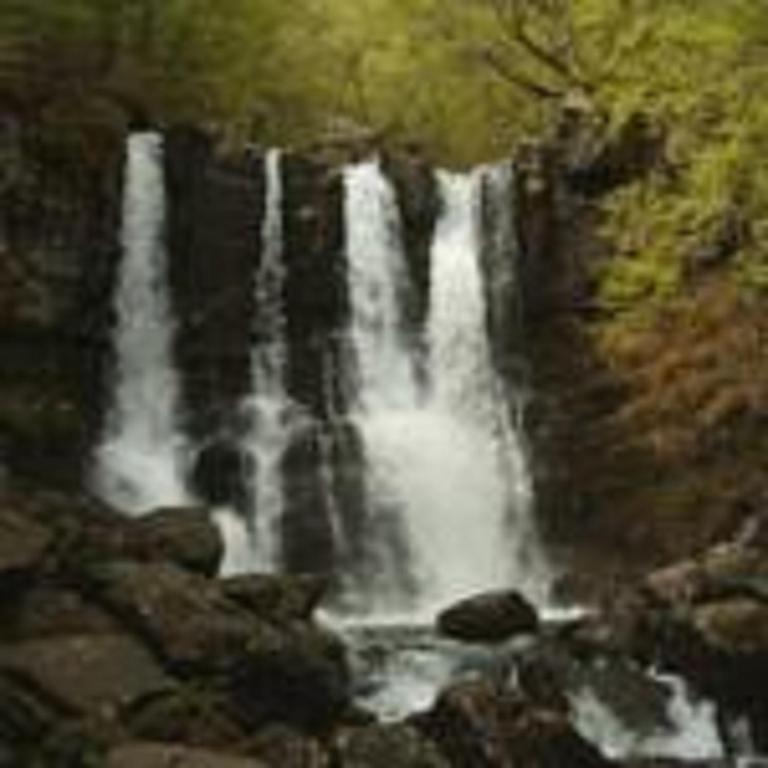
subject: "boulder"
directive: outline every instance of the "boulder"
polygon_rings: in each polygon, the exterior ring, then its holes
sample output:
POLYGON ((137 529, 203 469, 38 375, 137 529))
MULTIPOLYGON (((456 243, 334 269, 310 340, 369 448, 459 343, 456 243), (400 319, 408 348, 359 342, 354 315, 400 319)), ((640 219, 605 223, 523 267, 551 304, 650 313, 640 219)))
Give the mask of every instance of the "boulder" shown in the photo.
POLYGON ((190 570, 214 577, 218 572, 224 553, 224 546, 218 528, 207 510, 193 507, 159 509, 133 522, 132 533, 126 538, 124 556, 144 560, 170 560, 190 570))
POLYGON ((318 739, 313 738, 285 725, 273 724, 260 730, 247 746, 247 753, 254 756, 263 761, 265 765, 283 768, 327 768, 330 764, 330 757, 318 739))
POLYGON ((243 717, 256 728, 274 720, 312 731, 327 729, 347 710, 349 703, 350 677, 344 645, 334 634, 314 626, 298 622, 280 628, 279 632, 254 632, 250 637, 240 664, 234 673, 233 692, 243 717))
POLYGON ((731 656, 747 656, 755 654, 763 654, 768 660, 768 604, 751 598, 737 598, 714 602, 696 608, 692 616, 692 626, 710 648, 721 651, 731 656))
POLYGON ((376 725, 353 731, 345 736, 338 749, 338 757, 341 768, 390 768, 394 766, 401 768, 450 768, 451 763, 442 755, 437 746, 413 726, 406 724, 395 724, 391 725, 376 725))
POLYGON ((577 733, 563 714, 533 706, 523 698, 482 682, 469 681, 457 684, 441 693, 432 710, 422 717, 422 727, 438 744, 454 765, 476 768, 608 768, 612 765, 600 752, 577 733))
POLYGON ((441 612, 437 619, 437 628, 441 634, 458 640, 472 642, 501 642, 520 634, 536 632, 539 622, 535 608, 519 593, 509 590, 486 593, 460 601, 441 612))
POLYGON ((182 676, 195 675, 214 681, 231 695, 239 717, 253 729, 273 720, 314 728, 323 726, 338 715, 348 704, 349 675, 344 648, 335 635, 302 621, 278 621, 273 617, 262 617, 227 596, 222 582, 212 581, 169 564, 121 562, 100 566, 89 571, 88 577, 99 600, 144 638, 169 667, 182 676))
POLYGON ((292 575, 250 574, 227 578, 222 581, 222 590, 227 597, 258 616, 279 622, 310 619, 314 611, 325 594, 328 584, 325 578, 313 575, 292 575))
POLYGON ((129 519, 107 512, 85 516, 75 522, 69 549, 75 566, 84 559, 92 561, 102 561, 114 559, 144 562, 169 561, 191 571, 210 576, 216 575, 223 557, 224 545, 218 529, 207 509, 193 507, 159 509, 139 518, 129 519))
POLYGON ((25 681, 32 689, 43 693, 45 699, 63 711, 79 717, 100 720, 116 719, 120 710, 141 698, 173 688, 173 683, 144 648, 131 638, 123 635, 86 635, 33 641, 5 647, 0 650, 0 673, 25 681))
POLYGON ((14 510, 4 506, 0 511, 0 580, 10 576, 27 575, 39 568, 53 541, 52 533, 48 529, 14 510))
POLYGON ((3 635, 7 642, 67 635, 92 635, 121 633, 120 625, 110 614, 72 589, 52 585, 40 584, 21 595, 0 614, 3 627, 3 635))
POLYGON ((653 572, 646 578, 644 586, 656 598, 676 608, 739 595, 752 595, 768 602, 768 563, 763 553, 759 549, 730 542, 712 548, 699 558, 684 561, 653 572))
POLYGON ((215 752, 176 745, 149 743, 132 743, 113 749, 109 754, 104 768, 268 768, 265 764, 253 758, 236 756, 215 752))
POLYGON ((259 632, 273 637, 273 642, 279 645, 279 634, 228 599, 217 583, 168 563, 140 563, 126 561, 104 564, 90 568, 85 576, 96 598, 148 642, 166 663, 174 668, 212 671, 229 669, 237 665, 251 636, 259 632))
POLYGON ((141 700, 125 714, 123 719, 127 730, 133 737, 152 742, 182 744, 189 747, 212 749, 230 749, 233 745, 245 742, 250 734, 250 730, 245 728, 234 707, 226 694, 215 690, 209 690, 192 680, 188 684, 180 685, 175 689, 141 700))

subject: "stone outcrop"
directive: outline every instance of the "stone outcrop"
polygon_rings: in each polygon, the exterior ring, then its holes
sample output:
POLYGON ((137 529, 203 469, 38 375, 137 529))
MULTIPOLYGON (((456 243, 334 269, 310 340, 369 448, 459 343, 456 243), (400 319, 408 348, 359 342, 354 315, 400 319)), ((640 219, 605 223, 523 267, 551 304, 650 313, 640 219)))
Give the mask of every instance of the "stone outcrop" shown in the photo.
POLYGON ((121 150, 118 143, 95 148, 90 162, 56 142, 58 137, 44 135, 36 124, 16 115, 0 111, 0 154, 4 158, 0 192, 0 353, 3 363, 0 373, 0 465, 15 474, 74 488, 80 481, 103 401, 101 383, 107 359, 110 330, 109 296, 117 250, 121 150))
POLYGON ((632 656, 646 664, 681 675, 698 691, 716 702, 726 744, 730 741, 729 723, 741 718, 748 719, 757 748, 764 751, 768 745, 768 700, 758 682, 768 671, 768 596, 765 592, 765 557, 763 552, 738 542, 728 542, 715 547, 699 556, 651 573, 632 589, 624 589, 603 615, 586 621, 569 633, 569 640, 580 653, 632 656))
MULTIPOLYGON (((344 768, 607 768, 614 765, 574 730, 569 692, 586 683, 615 703, 630 724, 639 722, 667 696, 621 663, 638 648, 658 662, 682 671, 720 702, 727 713, 746 713, 758 727, 762 723, 747 681, 763 673, 764 607, 754 592, 734 593, 733 578, 748 585, 759 563, 749 548, 716 551, 699 561, 697 573, 711 569, 704 591, 669 586, 673 573, 652 574, 622 610, 634 616, 609 646, 587 625, 540 631, 536 643, 515 650, 515 676, 507 659, 476 666, 477 679, 450 684, 430 709, 403 722, 382 724, 354 707, 345 648, 335 635, 312 619, 330 580, 316 576, 255 574, 219 579, 210 576, 214 559, 206 513, 188 509, 190 527, 174 523, 184 510, 164 510, 141 520, 124 520, 98 504, 62 494, 3 494, 0 505, 20 540, 45 542, 18 566, 0 571, 0 765, 80 768, 84 765, 225 767, 344 768), (727 592, 711 589, 715 574, 729 577, 727 592)), ((469 599, 463 607, 482 609, 469 623, 474 640, 492 641, 509 635, 510 606, 516 607, 515 628, 537 629, 535 611, 506 592, 469 599)))
MULTIPOLYGON (((99 765, 230 765, 270 765, 258 759, 255 738, 265 728, 281 722, 311 742, 311 734, 325 732, 349 707, 349 681, 344 648, 334 635, 313 623, 312 614, 322 596, 324 581, 309 577, 258 576, 219 580, 212 577, 221 556, 221 544, 202 510, 164 510, 140 520, 126 520, 100 506, 62 495, 6 494, 0 504, 18 550, 0 574, 0 760, 5 765, 78 766, 99 755, 99 765)), ((278 747, 266 737, 258 742, 263 753, 274 754, 278 747)))
POLYGON ((509 590, 481 594, 465 599, 443 610, 437 618, 437 628, 440 633, 447 637, 470 642, 500 642, 520 634, 533 633, 538 629, 539 621, 535 608, 519 593, 509 590))

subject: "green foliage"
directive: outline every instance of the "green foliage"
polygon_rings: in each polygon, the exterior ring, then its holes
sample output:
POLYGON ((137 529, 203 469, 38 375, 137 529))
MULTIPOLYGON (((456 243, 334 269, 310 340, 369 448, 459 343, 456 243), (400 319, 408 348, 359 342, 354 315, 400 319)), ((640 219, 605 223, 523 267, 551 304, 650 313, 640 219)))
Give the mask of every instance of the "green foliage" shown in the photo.
POLYGON ((0 11, 0 98, 35 114, 59 141, 92 155, 98 150, 98 127, 121 128, 127 113, 138 110, 166 122, 190 120, 212 128, 229 139, 294 144, 364 128, 396 140, 418 141, 442 164, 465 165, 505 154, 520 136, 545 131, 565 99, 580 98, 602 116, 610 134, 641 112, 667 133, 666 166, 649 179, 617 192, 610 201, 605 231, 617 254, 597 275, 603 303, 614 310, 654 304, 675 293, 689 274, 692 256, 711 247, 730 218, 744 222, 744 235, 729 255, 736 279, 757 291, 768 285, 768 168, 763 161, 768 151, 768 4, 748 0, 291 0, 5 0, 0 11))

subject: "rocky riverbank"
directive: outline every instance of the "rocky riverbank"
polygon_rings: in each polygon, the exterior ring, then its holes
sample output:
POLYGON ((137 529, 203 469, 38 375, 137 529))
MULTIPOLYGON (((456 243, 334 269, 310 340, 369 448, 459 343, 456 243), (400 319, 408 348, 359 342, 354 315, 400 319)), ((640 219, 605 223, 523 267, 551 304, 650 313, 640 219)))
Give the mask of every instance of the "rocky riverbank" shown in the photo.
MULTIPOLYGON (((312 617, 326 586, 318 577, 258 575, 216 578, 223 544, 207 512, 199 509, 159 510, 139 520, 129 520, 88 499, 68 495, 5 491, 0 501, 0 765, 63 768, 106 766, 110 768, 293 766, 300 768, 523 768, 567 768, 617 766, 574 730, 566 680, 551 648, 558 645, 572 659, 617 659, 677 671, 719 704, 723 726, 745 716, 757 744, 765 744, 768 705, 756 683, 768 665, 768 618, 762 533, 754 531, 695 560, 650 576, 595 616, 552 630, 543 629, 513 678, 470 678, 450 684, 428 709, 401 722, 383 724, 354 704, 347 652, 339 637, 312 617)), ((482 634, 483 614, 491 624, 484 633, 498 642, 502 635, 496 624, 501 613, 522 610, 519 602, 499 594, 454 607, 452 616, 469 609, 473 635, 482 634)), ((537 624, 529 617, 516 629, 534 633, 537 624)), ((661 761, 633 765, 684 765, 661 761)))

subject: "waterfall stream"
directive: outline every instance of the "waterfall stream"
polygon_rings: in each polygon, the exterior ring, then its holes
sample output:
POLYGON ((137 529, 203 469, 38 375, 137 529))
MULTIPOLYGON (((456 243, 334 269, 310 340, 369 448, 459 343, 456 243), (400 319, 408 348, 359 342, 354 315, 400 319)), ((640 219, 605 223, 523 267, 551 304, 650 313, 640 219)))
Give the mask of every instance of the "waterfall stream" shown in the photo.
MULTIPOLYGON (((481 267, 481 174, 438 176, 444 210, 438 221, 431 254, 430 313, 424 333, 425 346, 406 332, 402 300, 408 285, 397 204, 393 189, 374 161, 349 168, 346 174, 347 253, 353 310, 352 332, 359 365, 358 418, 365 444, 374 517, 390 517, 384 528, 400 538, 398 547, 383 537, 379 545, 390 547, 389 556, 380 555, 380 561, 412 573, 412 593, 394 596, 389 608, 396 613, 429 615, 451 600, 482 590, 514 584, 540 600, 546 597, 545 571, 530 517, 529 481, 518 438, 507 413, 499 379, 493 368, 487 336, 485 295, 481 267), (418 382, 416 357, 421 346, 427 347, 426 382, 418 382)), ((372 592, 382 601, 381 583, 372 592)))
POLYGON ((262 229, 261 263, 256 276, 256 306, 255 335, 257 340, 252 352, 252 395, 247 407, 250 424, 246 450, 253 458, 254 473, 250 479, 250 493, 253 507, 251 521, 255 563, 259 569, 272 570, 280 566, 281 551, 279 529, 283 508, 283 489, 280 463, 286 446, 286 425, 288 402, 284 386, 285 347, 282 291, 283 283, 283 241, 281 157, 279 150, 272 150, 265 156, 264 167, 266 184, 265 207, 262 229))
POLYGON ((180 504, 187 500, 183 470, 184 442, 178 423, 178 381, 172 359, 173 323, 169 305, 165 235, 166 206, 163 167, 163 138, 155 132, 132 134, 127 145, 121 234, 122 256, 115 296, 116 325, 114 335, 115 367, 112 400, 102 441, 97 449, 93 483, 102 497, 126 512, 139 513, 158 506, 180 504))

